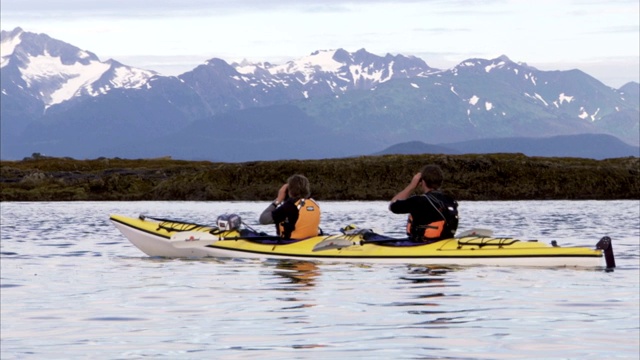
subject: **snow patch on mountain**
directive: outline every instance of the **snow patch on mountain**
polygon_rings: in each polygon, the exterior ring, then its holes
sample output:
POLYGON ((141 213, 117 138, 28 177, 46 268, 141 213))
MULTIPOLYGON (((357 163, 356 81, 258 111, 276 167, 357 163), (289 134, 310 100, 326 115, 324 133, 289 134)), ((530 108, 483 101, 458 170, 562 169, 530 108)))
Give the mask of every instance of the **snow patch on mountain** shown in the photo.
POLYGON ((317 51, 308 56, 299 59, 294 61, 290 61, 282 65, 277 65, 267 69, 272 75, 296 73, 301 73, 304 77, 303 84, 307 84, 317 72, 327 72, 336 73, 345 65, 335 60, 334 61, 335 50, 330 51, 317 51))
POLYGON ((505 64, 505 62, 503 61, 501 61, 497 63, 491 63, 490 65, 486 66, 485 67, 485 72, 489 73, 492 69, 496 68, 500 68, 504 66, 505 64))
POLYGON ((536 99, 540 100, 545 106, 548 106, 547 100, 546 102, 545 100, 540 94, 536 93, 534 94, 536 95, 534 95, 536 99))
POLYGON ((560 103, 561 104, 566 101, 567 103, 571 103, 571 101, 573 101, 574 96, 568 96, 564 94, 566 93, 561 93, 558 99, 560 103))
POLYGON ((486 101, 485 103, 485 107, 486 111, 490 111, 493 107, 493 104, 490 102, 486 101))
POLYGON ((580 114, 577 116, 582 119, 585 119, 590 116, 589 115, 585 109, 583 108, 585 107, 580 107, 580 114))
POLYGON ((558 99, 553 101, 553 104, 557 107, 555 108, 560 108, 560 107, 564 102, 569 103, 573 102, 574 96, 568 96, 564 94, 566 93, 561 93, 558 98, 558 99))
POLYGON ((356 83, 360 79, 370 80, 381 83, 387 81, 391 79, 393 75, 393 61, 388 64, 388 68, 385 70, 388 72, 388 76, 384 77, 384 69, 379 70, 371 69, 368 67, 363 67, 359 65, 353 65, 349 67, 352 77, 356 83))
MULTIPOLYGON (((60 84, 60 87, 50 95, 48 101, 45 101, 45 108, 55 104, 58 104, 70 99, 74 96, 80 95, 83 88, 89 90, 91 83, 99 79, 101 76, 109 67, 108 65, 100 63, 93 63, 89 67, 76 64, 67 67, 63 69, 61 68, 59 73, 67 77, 67 81, 60 84)), ((50 67, 49 71, 56 67, 50 67)))
POLYGON ((587 110, 583 107, 580 107, 580 113, 578 116, 579 118, 584 119, 588 119, 593 122, 594 122, 597 120, 597 116, 600 111, 600 108, 597 108, 595 112, 593 114, 589 114, 587 110))
MULTIPOLYGON (((81 89, 85 89, 89 95, 94 96, 105 94, 110 90, 116 88, 133 88, 138 89, 143 87, 150 82, 148 82, 149 77, 153 76, 155 73, 145 70, 126 67, 117 67, 114 71, 114 76, 109 80, 107 85, 100 86, 96 86, 96 83, 89 84, 81 89)), ((80 95, 78 92, 74 96, 80 95)))
POLYGON ((273 67, 273 65, 267 62, 251 63, 245 59, 239 63, 232 63, 231 66, 239 73, 245 75, 253 75, 257 74, 260 70, 265 69, 269 69, 273 67))
POLYGON ((109 69, 109 65, 93 61, 89 62, 89 65, 83 65, 79 63, 74 63, 70 65, 63 64, 60 57, 51 56, 45 49, 45 54, 41 56, 36 56, 30 57, 27 69, 21 69, 23 77, 28 87, 33 87, 55 78, 59 79, 58 85, 54 91, 49 94, 41 92, 42 97, 46 107, 68 100, 78 93, 78 90, 99 79, 102 74, 109 69))
POLYGON ((117 67, 115 70, 115 77, 109 81, 116 87, 136 88, 140 88, 147 83, 149 78, 155 75, 155 73, 151 71, 136 68, 126 67, 117 67))
POLYGON ((88 52, 81 50, 77 53, 78 58, 83 59, 90 58, 91 56, 88 52))
POLYGON ((13 54, 15 49, 21 42, 21 38, 22 32, 20 32, 17 36, 4 38, 0 44, 0 52, 1 56, 0 67, 1 68, 9 64, 11 55, 13 54))

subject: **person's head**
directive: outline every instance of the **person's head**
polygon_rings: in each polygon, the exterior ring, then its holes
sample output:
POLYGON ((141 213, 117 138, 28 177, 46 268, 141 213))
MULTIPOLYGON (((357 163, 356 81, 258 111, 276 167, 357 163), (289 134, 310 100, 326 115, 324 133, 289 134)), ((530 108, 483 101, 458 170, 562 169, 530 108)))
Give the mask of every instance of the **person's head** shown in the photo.
POLYGON ((295 174, 290 177, 287 181, 288 187, 288 192, 291 197, 296 198, 308 198, 310 195, 310 184, 308 180, 305 176, 299 174, 295 174))
POLYGON ((423 167, 421 171, 422 176, 422 180, 428 188, 435 190, 439 189, 442 184, 443 180, 443 173, 440 167, 437 165, 430 164, 423 167))

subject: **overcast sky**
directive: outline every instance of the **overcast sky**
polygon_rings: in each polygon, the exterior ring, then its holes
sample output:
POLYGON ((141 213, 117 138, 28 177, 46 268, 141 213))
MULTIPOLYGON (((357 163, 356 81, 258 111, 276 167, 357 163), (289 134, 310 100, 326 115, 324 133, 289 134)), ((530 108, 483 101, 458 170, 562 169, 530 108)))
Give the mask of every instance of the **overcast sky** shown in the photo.
POLYGON ((2 30, 8 31, 20 26, 25 31, 45 34, 96 54, 102 61, 112 58, 128 65, 157 71, 165 75, 179 75, 215 57, 231 62, 246 59, 253 61, 268 61, 278 64, 307 55, 314 51, 342 48, 353 53, 362 48, 377 55, 394 54, 412 55, 422 58, 430 66, 443 69, 450 68, 469 58, 494 58, 504 54, 515 62, 524 62, 541 70, 581 69, 607 85, 617 88, 630 81, 640 82, 640 9, 638 0, 485 0, 144 0, 2 0, 0 12, 2 30))

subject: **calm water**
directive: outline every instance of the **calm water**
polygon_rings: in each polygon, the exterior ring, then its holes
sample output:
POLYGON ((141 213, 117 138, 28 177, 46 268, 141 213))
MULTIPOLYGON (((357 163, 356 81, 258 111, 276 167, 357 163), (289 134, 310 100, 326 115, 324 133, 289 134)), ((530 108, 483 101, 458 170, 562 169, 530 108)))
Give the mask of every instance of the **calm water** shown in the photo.
MULTIPOLYGON (((125 359, 146 358, 191 359, 639 359, 640 342, 640 201, 524 201, 520 202, 461 202, 460 231, 474 227, 492 228, 497 235, 510 235, 528 239, 557 240, 560 245, 593 246, 604 234, 612 237, 618 268, 613 272, 594 270, 481 267, 459 268, 430 268, 407 265, 363 265, 223 259, 193 260, 150 259, 130 244, 108 221, 109 214, 146 215, 213 223, 217 215, 227 212, 238 213, 252 227, 271 232, 271 226, 254 225, 266 202, 133 202, 1 203, 1 330, 0 359, 125 359)), ((399 236, 405 217, 388 213, 386 202, 321 202, 325 233, 351 223, 399 236)))

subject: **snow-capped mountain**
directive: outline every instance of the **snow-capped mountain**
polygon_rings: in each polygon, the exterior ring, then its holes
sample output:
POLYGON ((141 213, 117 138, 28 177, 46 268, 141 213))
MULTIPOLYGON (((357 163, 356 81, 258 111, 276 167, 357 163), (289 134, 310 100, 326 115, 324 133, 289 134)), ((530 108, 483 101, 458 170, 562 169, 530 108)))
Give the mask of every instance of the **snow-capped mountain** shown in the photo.
POLYGON ((270 87, 277 86, 293 86, 298 85, 309 86, 303 94, 307 97, 311 95, 307 91, 325 88, 324 92, 317 91, 321 94, 328 92, 335 93, 342 93, 357 89, 368 89, 377 84, 398 78, 410 78, 434 73, 439 71, 428 66, 422 59, 400 55, 395 56, 388 54, 384 57, 377 56, 369 53, 363 48, 354 53, 350 53, 343 49, 316 51, 306 57, 290 61, 281 65, 273 65, 269 63, 252 64, 247 62, 231 64, 234 68, 256 86, 262 85, 270 87))
POLYGON ((420 58, 388 55, 382 57, 369 53, 362 49, 352 54, 343 49, 331 50, 317 51, 306 57, 278 65, 267 63, 252 63, 246 62, 229 64, 221 59, 214 58, 190 71, 178 76, 187 87, 197 93, 210 111, 211 115, 260 106, 278 105, 299 100, 344 94, 356 90, 367 90, 393 79, 417 77, 440 71, 430 67, 420 58))
POLYGON ((563 71, 541 71, 524 63, 514 62, 504 55, 494 59, 469 59, 448 70, 433 69, 419 58, 400 55, 377 56, 362 49, 352 53, 342 49, 317 51, 305 57, 280 64, 240 62, 230 64, 221 59, 214 58, 177 77, 160 76, 150 71, 128 67, 114 60, 100 61, 96 55, 45 35, 25 32, 19 28, 9 32, 2 31, 2 62, 1 143, 3 160, 21 158, 37 152, 53 156, 84 158, 105 156, 142 157, 171 155, 178 158, 235 161, 336 157, 369 154, 399 143, 414 141, 435 144, 487 139, 585 134, 606 134, 615 136, 632 145, 638 145, 640 116, 637 83, 629 83, 617 91, 579 70, 563 71))
MULTIPOLYGON (((463 62, 450 71, 455 76, 461 76, 474 77, 478 79, 486 78, 493 82, 501 81, 509 85, 510 89, 515 90, 514 94, 523 95, 552 113, 560 111, 570 116, 594 122, 599 120, 618 109, 604 109, 599 106, 619 103, 623 106, 628 105, 621 93, 615 90, 601 93, 607 98, 605 102, 592 102, 592 96, 599 91, 603 84, 578 70, 566 71, 541 71, 524 63, 514 63, 507 56, 503 55, 495 59, 490 60, 482 59, 470 59, 463 62)), ((502 98, 482 99, 477 96, 487 91, 477 87, 474 91, 481 91, 469 97, 469 104, 490 111, 500 102, 504 102, 502 98)), ((474 87, 462 87, 458 89, 463 93, 468 92, 474 87)))
POLYGON ((113 89, 142 88, 156 72, 129 67, 113 60, 102 61, 94 54, 58 40, 53 39, 44 34, 36 34, 25 32, 19 27, 10 32, 2 31, 0 36, 1 50, 2 91, 8 93, 23 93, 42 102, 45 108, 82 96, 96 96, 107 93, 113 89))

